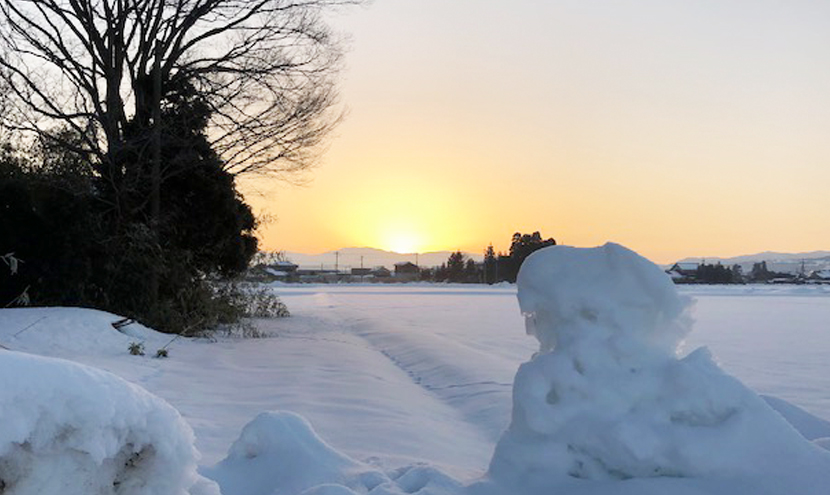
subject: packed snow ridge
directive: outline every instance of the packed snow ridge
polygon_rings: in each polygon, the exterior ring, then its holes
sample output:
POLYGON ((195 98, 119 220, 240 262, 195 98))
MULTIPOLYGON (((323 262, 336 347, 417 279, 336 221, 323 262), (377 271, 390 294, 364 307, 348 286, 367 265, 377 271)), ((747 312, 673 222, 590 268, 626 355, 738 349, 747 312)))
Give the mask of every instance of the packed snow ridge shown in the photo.
POLYGON ((691 301, 678 295, 673 284, 657 266, 620 245, 608 244, 599 248, 581 249, 559 246, 537 251, 524 262, 518 278, 518 295, 528 332, 540 341, 539 353, 520 367, 514 383, 512 422, 498 444, 490 466, 490 476, 508 486, 526 485, 529 492, 556 485, 566 478, 601 480, 661 477, 732 478, 779 474, 788 493, 821 493, 830 487, 830 455, 802 437, 760 397, 717 367, 704 347, 680 359, 677 348, 691 326, 686 311, 691 301))

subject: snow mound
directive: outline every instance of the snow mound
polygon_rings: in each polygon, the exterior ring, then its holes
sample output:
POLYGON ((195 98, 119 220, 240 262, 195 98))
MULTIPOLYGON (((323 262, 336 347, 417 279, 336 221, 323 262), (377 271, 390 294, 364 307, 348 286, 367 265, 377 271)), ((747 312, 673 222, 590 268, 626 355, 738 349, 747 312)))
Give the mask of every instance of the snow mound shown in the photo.
POLYGON ((494 480, 535 491, 575 478, 601 480, 666 477, 740 478, 777 473, 787 480, 799 479, 800 493, 817 493, 815 487, 826 489, 830 480, 830 456, 801 436, 761 398, 718 367, 704 347, 680 359, 676 349, 690 328, 689 300, 678 295, 670 279, 657 266, 624 247, 609 243, 602 247, 586 249, 556 246, 537 251, 525 260, 518 278, 518 295, 528 331, 540 341, 540 350, 530 361, 521 365, 514 382, 512 422, 498 443, 488 472, 494 480))
POLYGON ((216 485, 200 478, 196 472, 197 453, 193 446, 193 431, 169 404, 140 388, 104 371, 62 360, 29 355, 11 351, 0 351, 0 491, 5 495, 53 494, 70 495, 140 495, 200 493, 205 495, 218 493, 216 485))
POLYGON ((229 449, 228 456, 215 467, 207 472, 208 477, 214 479, 226 493, 246 493, 250 495, 271 495, 278 486, 282 493, 301 493, 305 488, 326 483, 345 483, 350 473, 358 468, 357 463, 333 449, 317 436, 308 422, 299 415, 285 412, 266 412, 259 415, 244 427, 239 437, 229 449), (227 487, 237 488, 230 491, 227 487), (243 485, 245 490, 238 490, 243 485))
POLYGON ((126 355, 130 342, 145 342, 148 349, 162 346, 170 340, 170 336, 159 333, 133 321, 117 330, 112 324, 124 318, 107 312, 84 308, 55 307, 47 308, 32 308, 8 308, 0 311, 0 344, 11 350, 30 352, 35 354, 74 359, 77 355, 126 355))
POLYGON ((357 494, 388 495, 418 494, 423 495, 449 495, 458 493, 461 485, 436 469, 428 466, 409 466, 388 474, 351 458, 328 445, 317 434, 305 418, 294 413, 284 411, 262 412, 244 427, 239 437, 230 448, 228 456, 214 467, 203 470, 204 474, 218 483, 224 495, 295 495, 353 495, 357 494))

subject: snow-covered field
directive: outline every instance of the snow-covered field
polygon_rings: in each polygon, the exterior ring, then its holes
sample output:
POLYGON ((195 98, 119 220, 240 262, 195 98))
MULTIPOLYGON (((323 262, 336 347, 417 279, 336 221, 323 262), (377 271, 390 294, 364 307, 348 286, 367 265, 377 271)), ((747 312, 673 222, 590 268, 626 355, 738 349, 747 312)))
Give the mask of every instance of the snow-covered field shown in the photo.
MULTIPOLYGON (((151 357, 171 339, 132 323, 121 334, 109 324, 118 318, 105 313, 71 308, 0 309, 0 343, 9 350, 60 358, 106 370, 169 402, 194 430, 200 474, 217 481, 224 495, 316 494, 371 494, 551 493, 545 473, 539 486, 512 480, 508 486, 484 480, 497 444, 511 421, 513 383, 518 367, 539 350, 539 342, 526 334, 515 286, 357 285, 274 285, 292 312, 292 318, 258 321, 273 337, 253 340, 177 340, 169 346, 169 359, 151 357), (130 342, 143 342, 147 356, 128 355, 130 342)), ((684 406, 714 411, 721 405, 744 420, 723 419, 725 426, 706 425, 664 432, 667 439, 686 439, 682 446, 649 445, 640 429, 656 424, 652 412, 626 406, 626 418, 605 433, 609 418, 592 416, 591 400, 608 401, 612 409, 626 400, 579 390, 602 375, 616 381, 613 369, 600 366, 592 376, 592 359, 576 347, 548 360, 552 370, 561 359, 585 358, 588 380, 567 383, 577 394, 560 393, 563 413, 591 420, 597 435, 630 451, 592 453, 602 469, 587 468, 577 479, 560 485, 568 493, 677 493, 700 494, 777 493, 830 494, 830 455, 807 441, 830 436, 830 295, 829 287, 736 286, 732 287, 680 287, 680 294, 694 297, 694 327, 682 347, 681 356, 706 345, 722 369, 763 395, 806 437, 780 426, 735 384, 712 371, 705 356, 678 360, 641 360, 643 353, 631 352, 647 377, 658 368, 677 375, 675 395, 656 382, 615 382, 613 393, 630 389, 654 410, 684 406), (639 454, 680 470, 638 480, 639 454), (720 471, 701 462, 683 472, 684 461, 706 457, 735 469, 720 471), (800 463, 769 470, 759 458, 780 464, 785 453, 800 463), (735 437, 748 449, 782 448, 782 453, 747 451, 726 442, 735 437), (806 464, 805 473, 794 471, 791 480, 780 473, 806 464), (719 449, 715 452, 697 452, 683 445, 719 449), (623 424, 633 425, 628 433, 618 431, 623 424), (756 475, 746 466, 757 461, 756 475), (699 382, 684 383, 688 373, 699 382), (715 392, 704 392, 709 379, 715 392)), ((56 489, 60 484, 14 485, 24 468, 8 460, 28 435, 54 456, 55 444, 42 441, 52 430, 12 418, 46 413, 57 423, 90 394, 54 370, 40 377, 29 362, 30 376, 0 376, 0 494, 75 493, 56 489), (72 400, 50 402, 50 388, 79 387, 72 400), (24 408, 28 396, 47 402, 38 412, 24 408)), ((190 436, 174 419, 168 426, 140 424, 140 415, 170 415, 165 408, 142 396, 118 402, 126 411, 113 438, 98 440, 99 458, 124 456, 111 442, 133 445, 125 439, 137 431, 152 437, 170 457, 190 436)), ((501 448, 502 457, 519 458, 533 450, 539 465, 554 474, 559 464, 580 463, 579 456, 594 447, 574 440, 554 463, 563 434, 560 424, 534 424, 544 435, 518 434, 517 420, 501 448), (534 447, 516 447, 518 440, 536 442, 534 447)), ((120 483, 83 493, 176 493, 120 483)), ((217 493, 208 480, 200 479, 190 493, 217 493)), ((120 416, 102 413, 103 429, 120 416)), ((19 354, 0 350, 0 364, 19 354)), ((96 427, 91 419, 77 427, 88 433, 96 427)), ((533 379, 520 388, 533 396, 533 379)), ((95 418, 99 406, 80 410, 95 418)), ((12 374, 15 368, 9 363, 2 373, 12 374)))

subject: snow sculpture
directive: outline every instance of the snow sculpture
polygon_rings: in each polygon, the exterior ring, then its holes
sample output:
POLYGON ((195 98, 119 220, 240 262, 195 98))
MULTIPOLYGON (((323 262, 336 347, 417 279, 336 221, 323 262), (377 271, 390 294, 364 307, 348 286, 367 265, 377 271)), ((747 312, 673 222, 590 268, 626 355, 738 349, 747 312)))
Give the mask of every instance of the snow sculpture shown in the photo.
POLYGON ((509 485, 541 489, 575 478, 600 480, 654 477, 739 477, 753 473, 772 473, 798 469, 820 474, 803 479, 829 479, 830 456, 804 439, 754 393, 721 370, 703 347, 680 359, 676 349, 691 326, 686 312, 691 302, 678 295, 670 279, 657 266, 624 247, 609 243, 602 247, 587 249, 556 246, 537 251, 524 262, 518 278, 518 295, 528 332, 540 341, 539 353, 521 366, 514 381, 512 422, 498 443, 490 467, 491 478, 509 485))
POLYGON ((106 372, 70 362, 9 351, 0 351, 0 493, 11 495, 59 494, 64 495, 128 495, 183 494, 218 495, 218 486, 196 474, 197 453, 193 446, 193 432, 174 408, 142 389, 106 372))

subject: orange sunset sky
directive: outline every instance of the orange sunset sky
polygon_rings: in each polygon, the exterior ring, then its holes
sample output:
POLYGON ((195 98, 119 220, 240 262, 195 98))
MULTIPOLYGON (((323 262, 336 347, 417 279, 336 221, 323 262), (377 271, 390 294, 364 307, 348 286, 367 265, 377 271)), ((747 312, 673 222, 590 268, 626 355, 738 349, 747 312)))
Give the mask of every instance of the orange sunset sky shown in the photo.
POLYGON ((277 217, 261 230, 262 248, 314 253, 352 246, 368 246, 403 252, 460 249, 479 253, 491 241, 498 251, 507 249, 512 232, 538 230, 564 244, 589 246, 615 240, 660 263, 688 256, 728 256, 770 250, 797 252, 830 248, 830 3, 811 1, 691 1, 375 0, 371 5, 331 16, 331 26, 351 38, 340 85, 342 102, 349 114, 332 136, 309 185, 302 188, 273 182, 240 184, 256 210, 277 217))

